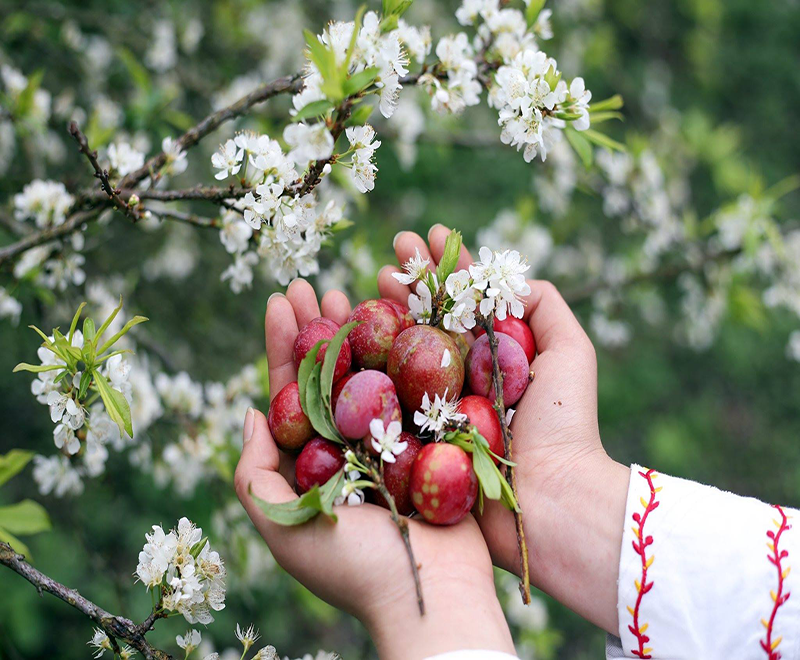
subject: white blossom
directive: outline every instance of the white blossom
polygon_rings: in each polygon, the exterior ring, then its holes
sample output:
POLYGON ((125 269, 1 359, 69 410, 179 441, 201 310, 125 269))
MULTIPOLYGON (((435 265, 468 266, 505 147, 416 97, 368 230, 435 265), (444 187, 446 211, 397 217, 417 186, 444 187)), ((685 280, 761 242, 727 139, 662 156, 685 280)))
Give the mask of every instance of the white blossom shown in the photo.
POLYGON ((403 270, 406 272, 398 273, 393 273, 393 277, 402 284, 410 285, 418 280, 422 280, 427 276, 430 260, 422 258, 418 248, 415 248, 415 255, 403 264, 403 270))
POLYGON ((73 399, 71 395, 56 391, 51 391, 47 397, 47 404, 50 408, 51 419, 54 423, 61 422, 70 429, 77 430, 84 424, 85 414, 83 407, 73 399))
POLYGON ((20 302, 9 294, 4 288, 0 287, 0 318, 9 318, 15 326, 19 322, 19 318, 22 310, 22 306, 20 302))
POLYGON ((418 323, 427 323, 431 317, 432 311, 432 294, 427 284, 422 281, 418 281, 416 289, 416 294, 410 294, 408 300, 409 311, 418 323))
POLYGON ((164 167, 166 172, 173 175, 177 175, 183 173, 186 169, 188 165, 186 153, 177 142, 170 137, 165 137, 162 141, 162 150, 166 156, 166 161, 164 167))
POLYGON ((96 649, 93 653, 93 658, 100 658, 106 650, 113 651, 113 648, 110 640, 106 633, 100 628, 94 628, 93 635, 87 645, 94 647, 96 649))
POLYGON ((176 644, 181 648, 185 650, 186 656, 200 645, 201 641, 201 634, 198 630, 190 629, 182 636, 176 636, 176 644))
POLYGON ((346 472, 346 479, 340 495, 335 498, 334 504, 338 506, 345 502, 350 506, 356 506, 364 503, 364 493, 362 489, 358 488, 357 483, 360 480, 361 474, 358 470, 350 470, 346 472))
POLYGON ((230 286, 232 291, 237 294, 252 286, 253 278, 253 267, 258 261, 258 256, 253 252, 247 252, 245 253, 236 255, 234 262, 221 274, 221 281, 230 280, 230 286))
POLYGON ((120 142, 109 145, 107 154, 111 169, 121 176, 125 176, 130 173, 140 168, 144 163, 145 155, 126 142, 120 142))
POLYGON ((397 456, 404 452, 408 445, 407 441, 401 441, 402 425, 400 421, 392 421, 384 429, 384 424, 382 420, 376 418, 371 421, 369 426, 372 437, 371 442, 373 449, 380 454, 382 460, 389 463, 394 463, 397 456))
MULTIPOLYGON (((64 223, 67 213, 74 202, 73 196, 69 194, 62 183, 37 179, 24 186, 23 191, 14 195, 14 211, 16 219, 21 220, 33 218, 38 228, 45 228, 60 225, 64 223)), ((28 255, 35 254, 34 249, 24 253, 28 255)), ((15 268, 15 277, 21 277, 17 272, 15 268)), ((39 262, 43 261, 43 257, 39 262)))
POLYGON ((68 494, 77 496, 83 492, 83 485, 80 474, 73 466, 67 457, 59 454, 48 457, 38 455, 34 457, 33 477, 37 484, 40 494, 47 495, 52 493, 58 498, 68 494))
POLYGON ((221 215, 221 222, 222 226, 219 233, 221 242, 229 254, 239 254, 244 252, 248 249, 251 238, 253 234, 253 228, 250 223, 244 221, 241 216, 235 211, 228 209, 223 209, 221 215))
POLYGON ((324 122, 320 122, 310 125, 303 122, 295 122, 286 126, 282 136, 291 149, 288 155, 295 162, 304 166, 311 161, 328 159, 333 154, 334 144, 333 137, 324 122))
POLYGON ((234 140, 229 139, 222 145, 218 151, 213 154, 211 158, 212 166, 220 171, 215 174, 216 180, 222 180, 230 176, 235 175, 240 171, 244 155, 244 151, 236 146, 234 140))
POLYGON ((260 637, 259 633, 252 624, 247 629, 242 629, 237 622, 235 635, 242 644, 244 648, 245 655, 249 649, 260 637))
POLYGON ((448 401, 447 396, 447 391, 445 391, 444 396, 434 395, 434 401, 430 400, 428 393, 424 393, 420 409, 414 412, 414 423, 419 427, 421 433, 430 432, 437 440, 441 439, 446 426, 466 421, 467 416, 462 413, 458 412, 458 406, 457 395, 448 401))
POLYGON ((519 298, 529 295, 531 291, 524 274, 529 269, 529 265, 516 250, 506 250, 502 252, 494 252, 483 246, 479 252, 480 261, 469 267, 475 288, 484 292, 484 297, 480 303, 480 313, 486 317, 493 311, 499 320, 505 319, 509 311, 513 317, 522 318, 524 311, 524 305, 519 298))

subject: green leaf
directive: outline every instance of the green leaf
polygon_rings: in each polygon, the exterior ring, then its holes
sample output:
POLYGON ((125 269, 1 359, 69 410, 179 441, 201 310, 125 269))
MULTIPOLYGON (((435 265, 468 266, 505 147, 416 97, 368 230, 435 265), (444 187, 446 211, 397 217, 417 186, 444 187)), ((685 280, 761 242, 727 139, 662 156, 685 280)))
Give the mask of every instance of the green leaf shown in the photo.
POLYGON ((473 467, 485 497, 492 500, 498 500, 501 498, 502 490, 501 482, 503 479, 497 467, 492 460, 488 453, 487 446, 484 447, 485 439, 476 432, 473 435, 474 449, 472 453, 473 459, 473 467))
POLYGON ((329 340, 320 340, 311 348, 301 362, 298 369, 298 382, 299 396, 302 410, 308 415, 308 409, 306 399, 306 392, 308 385, 308 379, 316 364, 317 355, 322 347, 329 340))
POLYGON ((321 487, 315 486, 298 498, 287 502, 276 504, 267 502, 255 496, 253 498, 269 520, 285 526, 299 525, 313 518, 320 513, 323 513, 336 523, 337 517, 333 512, 333 503, 336 497, 340 494, 344 480, 344 471, 340 470, 321 487))
POLYGON ((609 110, 617 110, 622 108, 624 104, 623 97, 618 94, 606 99, 589 105, 589 112, 592 113, 609 110))
POLYGON ((378 67, 369 67, 360 72, 353 75, 346 80, 343 87, 345 96, 351 96, 359 92, 372 84, 380 71, 378 67))
POLYGON ((326 99, 321 99, 319 100, 310 102, 306 105, 294 116, 293 121, 298 122, 311 117, 317 117, 325 114, 336 106, 326 99))
POLYGON ((0 540, 11 546, 16 552, 25 556, 28 561, 33 560, 29 548, 24 543, 9 532, 0 527, 0 540))
POLYGON ((18 449, 13 449, 4 455, 0 455, 0 486, 1 486, 21 471, 34 456, 34 452, 18 449))
POLYGON ((624 145, 601 133, 591 129, 587 129, 581 132, 584 137, 598 145, 603 146, 609 149, 623 152, 627 152, 627 148, 624 145))
POLYGON ((345 126, 359 126, 363 125, 367 122, 373 111, 373 107, 371 104, 365 103, 354 109, 345 123, 345 126))
POLYGON ((129 50, 121 46, 117 51, 118 56, 125 66, 133 81, 137 88, 142 92, 149 95, 152 86, 149 73, 145 67, 141 64, 139 59, 129 50))
POLYGON ((27 115, 33 107, 35 93, 40 87, 44 72, 41 68, 28 77, 28 82, 24 90, 18 96, 16 104, 16 114, 23 116, 27 115))
POLYGON ((86 318, 83 325, 84 347, 90 344, 93 348, 96 333, 94 321, 90 318, 86 318))
POLYGON ((90 385, 92 381, 92 372, 86 369, 82 374, 79 387, 79 398, 81 399, 85 398, 87 392, 90 385))
POLYGON ((327 346, 324 357, 320 377, 320 390, 324 403, 329 408, 336 364, 343 345, 348 335, 361 321, 353 321, 341 327, 330 341, 327 346))
POLYGON ((27 363, 19 363, 14 368, 12 372, 15 373, 20 371, 24 371, 38 373, 64 369, 64 365, 35 365, 27 363))
POLYGON ((112 388, 104 376, 96 368, 92 372, 94 378, 95 384, 103 402, 107 413, 118 426, 121 432, 126 432, 129 437, 133 437, 133 433, 130 408, 127 401, 122 393, 112 388))
POLYGON ((37 502, 27 499, 15 504, 0 507, 0 527, 14 534, 25 535, 37 534, 51 529, 50 519, 45 509, 37 502))
POLYGON ((528 26, 533 26, 545 4, 545 0, 531 0, 531 1, 527 8, 525 13, 526 19, 528 26))
MULTIPOLYGON (((329 440, 341 443, 341 438, 332 421, 329 405, 324 401, 320 387, 320 375, 322 368, 322 364, 317 363, 314 367, 308 379, 306 394, 307 411, 306 413, 313 427, 320 435, 329 440)), ((328 401, 331 395, 328 394, 328 401)))
POLYGON ((112 311, 97 331, 95 337, 98 342, 100 341, 105 332, 121 310, 123 305, 123 301, 122 296, 120 296, 119 303, 112 311))
POLYGON ((361 29, 363 16, 366 10, 366 5, 362 4, 357 10, 354 21, 354 26, 348 48, 346 52, 345 59, 341 67, 340 71, 345 78, 348 75, 349 67, 356 45, 358 36, 361 29))
POLYGON ((73 318, 69 329, 68 338, 69 342, 71 343, 82 311, 86 305, 86 302, 82 302, 79 306, 73 318))
POLYGON ((591 166, 593 159, 593 149, 589 140, 576 130, 568 127, 564 132, 570 144, 574 150, 581 159, 584 165, 587 169, 591 166))
POLYGON ((123 336, 133 327, 149 320, 147 317, 139 316, 135 316, 127 322, 120 331, 119 331, 108 340, 103 345, 96 353, 101 354, 107 350, 123 336))
POLYGON ((343 218, 328 228, 331 233, 337 233, 345 230, 351 227, 356 223, 346 218, 343 218))
POLYGON ((458 263, 462 242, 462 237, 459 231, 453 230, 447 237, 442 257, 437 268, 437 276, 440 283, 444 283, 449 275, 454 271, 458 263))
POLYGON ((600 112, 592 113, 590 115, 592 126, 607 121, 617 119, 615 120, 624 121, 624 114, 614 111, 604 111, 600 112))

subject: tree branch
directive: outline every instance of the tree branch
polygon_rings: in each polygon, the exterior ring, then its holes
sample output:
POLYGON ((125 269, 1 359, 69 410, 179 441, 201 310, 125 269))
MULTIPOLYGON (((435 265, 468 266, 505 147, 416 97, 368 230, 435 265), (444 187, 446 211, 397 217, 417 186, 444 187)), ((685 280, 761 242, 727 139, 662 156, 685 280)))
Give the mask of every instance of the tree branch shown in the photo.
POLYGON ((111 614, 83 596, 78 591, 67 587, 42 573, 26 562, 23 556, 16 553, 8 544, 0 542, 0 562, 30 582, 40 594, 45 591, 53 595, 84 614, 97 624, 111 638, 124 640, 143 655, 148 660, 173 660, 171 655, 152 646, 145 638, 157 616, 151 615, 142 625, 137 625, 129 619, 111 614))

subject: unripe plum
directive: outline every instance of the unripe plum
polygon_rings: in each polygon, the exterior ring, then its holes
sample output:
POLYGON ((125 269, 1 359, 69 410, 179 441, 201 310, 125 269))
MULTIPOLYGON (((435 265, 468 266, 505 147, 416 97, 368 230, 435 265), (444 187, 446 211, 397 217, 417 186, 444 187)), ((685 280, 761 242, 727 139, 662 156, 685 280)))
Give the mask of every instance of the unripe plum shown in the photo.
MULTIPOLYGON (((359 439, 371 437, 369 429, 370 422, 377 418, 382 420, 385 428, 391 421, 401 421, 402 416, 400 407, 393 383, 387 375, 375 370, 366 370, 354 374, 343 387, 336 404, 335 421, 338 430, 348 439, 359 439)), ((371 442, 366 442, 367 447, 371 449, 371 442)))
POLYGON ((401 403, 407 411, 412 412, 420 409, 422 400, 426 392, 432 401, 437 393, 441 397, 453 398, 459 395, 464 383, 464 365, 457 345, 453 339, 443 331, 428 325, 416 325, 401 332, 392 347, 387 364, 387 372, 394 384, 401 403), (444 354, 449 351, 449 357, 444 354))
MULTIPOLYGON (((524 350, 529 363, 533 362, 536 352, 536 347, 534 337, 529 325, 520 319, 512 316, 508 316, 503 320, 495 319, 493 326, 494 331, 508 335, 518 342, 524 350)), ((476 327, 475 332, 476 336, 481 336, 486 332, 481 328, 476 327)))
MULTIPOLYGON (((459 403, 459 412, 467 416, 469 424, 474 425, 479 433, 486 439, 492 452, 500 457, 504 457, 504 445, 501 426, 496 412, 491 401, 486 397, 475 395, 470 395, 461 399, 459 403)), ((500 462, 493 458, 496 464, 500 462)))
POLYGON ((478 481, 469 457, 463 449, 449 443, 434 443, 423 447, 412 467, 410 479, 410 492, 414 506, 428 523, 440 525, 452 525, 463 519, 473 506, 478 492, 478 481))
POLYGON ((348 337, 352 351, 353 361, 357 367, 365 369, 375 369, 384 370, 393 342, 402 330, 401 321, 395 308, 383 300, 367 300, 356 305, 347 321, 362 321, 350 333, 348 337))
POLYGON ((321 437, 315 437, 305 445, 295 462, 295 475, 297 491, 301 494, 306 492, 316 485, 321 486, 325 483, 341 469, 345 461, 343 453, 340 446, 321 437))
MULTIPOLYGON (((331 340, 341 326, 332 320, 322 317, 314 319, 301 329, 295 340, 293 354, 295 366, 297 369, 306 355, 320 340, 331 340)), ((336 363, 334 373, 334 380, 341 378, 349 369, 351 362, 351 348, 347 338, 343 344, 336 363)), ((327 348, 327 344, 322 346, 317 355, 316 362, 322 362, 327 348)))
MULTIPOLYGON (((404 431, 400 436, 399 441, 408 443, 407 447, 396 459, 394 463, 384 463, 384 480, 387 489, 394 499, 398 512, 402 515, 410 515, 414 510, 409 487, 411 470, 417 456, 423 448, 421 441, 415 436, 404 431)), ((381 494, 375 489, 370 489, 375 496, 375 502, 386 508, 390 507, 381 494)))
POLYGON ((286 385, 277 395, 270 405, 268 416, 268 425, 271 433, 277 445, 285 451, 298 451, 314 436, 315 432, 308 418, 303 411, 300 403, 298 382, 293 382, 286 385))
POLYGON ((416 321, 410 313, 408 307, 392 299, 384 298, 383 301, 391 306, 397 314, 401 325, 401 331, 413 326, 416 325, 416 321))
MULTIPOLYGON (((497 332, 496 337, 498 341, 498 361, 503 377, 503 393, 504 405, 509 406, 515 404, 521 397, 527 387, 529 379, 529 363, 524 351, 518 342, 508 335, 497 332)), ((474 342, 466 359, 466 369, 469 386, 472 393, 487 397, 493 401, 495 396, 492 378, 492 365, 491 352, 487 335, 483 335, 474 342)))

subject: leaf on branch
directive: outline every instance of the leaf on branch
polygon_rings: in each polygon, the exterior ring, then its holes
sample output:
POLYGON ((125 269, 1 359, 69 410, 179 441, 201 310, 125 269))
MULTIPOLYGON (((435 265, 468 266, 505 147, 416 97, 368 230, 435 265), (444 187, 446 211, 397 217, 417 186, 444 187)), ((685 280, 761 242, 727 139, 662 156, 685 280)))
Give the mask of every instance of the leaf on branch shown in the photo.
POLYGON ((119 331, 108 340, 103 345, 96 353, 101 354, 107 350, 132 328, 137 325, 150 320, 146 317, 140 316, 135 316, 127 322, 120 331, 119 331))
POLYGON ((345 123, 345 126, 358 126, 366 124, 373 111, 373 105, 366 103, 359 106, 351 112, 350 116, 345 123))
POLYGON ((12 372, 14 373, 22 371, 37 373, 45 372, 64 369, 64 365, 35 365, 27 363, 19 363, 14 368, 12 372))
POLYGON ((331 102, 326 99, 322 99, 310 102, 306 105, 294 116, 293 121, 298 122, 311 117, 318 117, 324 115, 335 107, 331 102))
POLYGON ((68 339, 71 344, 82 310, 86 307, 86 302, 82 302, 79 306, 73 318, 70 326, 68 335, 68 339))
POLYGON ((361 91, 373 83, 379 72, 378 67, 369 67, 360 72, 357 73, 347 79, 344 84, 344 90, 345 96, 351 96, 361 91))
POLYGON ((15 504, 0 507, 0 527, 13 534, 29 535, 51 530, 51 522, 45 509, 38 503, 32 500, 27 499, 15 504))
POLYGON ((618 94, 606 99, 589 105, 589 112, 592 113, 610 110, 618 110, 622 108, 624 104, 623 97, 618 94))
POLYGON ((440 283, 444 283, 447 278, 455 269, 458 263, 462 242, 462 237, 459 231, 453 230, 447 237, 442 258, 437 267, 437 276, 440 283))
POLYGON ((531 0, 527 8, 525 13, 528 26, 533 26, 545 4, 546 0, 531 0))
POLYGON ((308 378, 306 394, 307 414, 313 427, 320 435, 329 440, 340 443, 342 439, 333 422, 329 406, 323 399, 321 388, 321 373, 323 365, 317 363, 308 378))
POLYGON ((323 345, 327 344, 327 340, 320 340, 311 348, 301 362, 298 369, 298 382, 299 396, 302 410, 308 415, 308 408, 306 394, 308 387, 308 380, 316 364, 316 358, 323 345))
POLYGON ((564 131, 568 141, 572 148, 581 159, 584 165, 587 169, 592 166, 593 156, 593 149, 590 142, 582 134, 575 130, 568 127, 564 131))
POLYGON ((128 403, 123 394, 117 390, 112 388, 105 377, 100 373, 97 368, 92 371, 96 386, 108 414, 111 418, 118 426, 121 432, 126 432, 129 437, 133 437, 133 433, 130 408, 128 403))
POLYGON ((253 498, 269 520, 278 524, 288 526, 298 525, 308 521, 320 513, 324 514, 336 523, 337 517, 333 512, 333 502, 341 492, 344 479, 344 471, 340 470, 321 487, 315 485, 303 495, 291 501, 277 504, 266 502, 253 494, 253 498))
POLYGON ((13 449, 4 455, 0 455, 0 486, 1 486, 21 471, 34 456, 34 452, 18 449, 13 449))
POLYGON ((614 140, 606 135, 591 129, 582 130, 582 135, 590 141, 600 146, 602 146, 612 150, 623 152, 627 152, 627 148, 622 144, 614 140))

